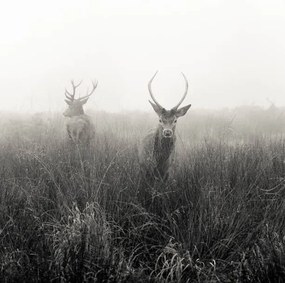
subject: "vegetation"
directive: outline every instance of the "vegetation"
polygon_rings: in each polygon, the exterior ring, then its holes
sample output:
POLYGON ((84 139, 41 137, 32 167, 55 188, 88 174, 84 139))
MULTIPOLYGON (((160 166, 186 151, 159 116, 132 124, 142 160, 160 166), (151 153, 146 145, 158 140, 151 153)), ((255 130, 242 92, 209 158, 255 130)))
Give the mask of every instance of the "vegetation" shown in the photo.
POLYGON ((146 207, 136 192, 142 185, 135 147, 145 131, 156 123, 155 115, 143 113, 108 114, 95 112, 92 116, 97 127, 96 137, 91 147, 87 149, 77 148, 68 142, 61 114, 44 114, 17 116, 3 113, 1 121, 0 156, 0 282, 285 282, 285 141, 282 136, 285 132, 285 110, 272 107, 266 110, 255 107, 234 109, 236 110, 212 111, 192 111, 178 123, 178 143, 173 178, 167 183, 156 183, 153 188, 145 188, 149 193, 150 199, 146 207))

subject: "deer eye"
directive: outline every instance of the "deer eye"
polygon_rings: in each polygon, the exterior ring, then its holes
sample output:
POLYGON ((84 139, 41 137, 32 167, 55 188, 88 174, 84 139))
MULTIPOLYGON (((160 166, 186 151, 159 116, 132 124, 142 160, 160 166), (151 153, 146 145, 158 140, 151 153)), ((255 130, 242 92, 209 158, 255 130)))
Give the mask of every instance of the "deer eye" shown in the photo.
POLYGON ((162 123, 162 119, 159 119, 159 122, 162 123))
POLYGON ((174 122, 175 124, 177 121, 177 119, 175 119, 174 122))

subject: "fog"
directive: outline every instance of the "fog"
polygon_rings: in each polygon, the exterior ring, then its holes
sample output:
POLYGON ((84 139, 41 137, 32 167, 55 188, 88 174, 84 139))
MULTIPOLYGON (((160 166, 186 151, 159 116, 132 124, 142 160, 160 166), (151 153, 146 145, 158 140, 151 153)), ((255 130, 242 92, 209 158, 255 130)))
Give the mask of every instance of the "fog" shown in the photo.
POLYGON ((1 111, 35 112, 40 111, 60 111, 65 108, 64 97, 64 89, 69 86, 70 80, 84 80, 80 93, 85 93, 93 78, 99 81, 97 90, 88 103, 89 108, 109 111, 134 110, 151 110, 148 99, 147 83, 156 70, 160 70, 153 84, 153 90, 159 102, 168 109, 179 101, 184 89, 184 82, 180 72, 185 73, 189 81, 189 93, 185 103, 190 103, 196 108, 215 108, 234 107, 240 105, 254 105, 267 106, 272 103, 278 106, 285 106, 285 2, 281 0, 269 1, 263 0, 239 1, 217 0, 174 1, 166 0, 130 0, 80 1, 68 0, 54 1, 19 0, 2 2, 0 13, 0 83, 1 111))

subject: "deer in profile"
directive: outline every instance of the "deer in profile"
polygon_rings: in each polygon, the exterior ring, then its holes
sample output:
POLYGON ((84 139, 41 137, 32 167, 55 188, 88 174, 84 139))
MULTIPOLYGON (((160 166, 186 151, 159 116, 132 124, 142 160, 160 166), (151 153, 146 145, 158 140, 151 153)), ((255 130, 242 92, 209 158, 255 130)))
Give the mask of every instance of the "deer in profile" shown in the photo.
POLYGON ((139 148, 139 161, 144 177, 150 180, 156 179, 166 181, 169 176, 169 171, 172 165, 175 146, 176 139, 175 132, 177 120, 180 117, 185 115, 191 106, 192 104, 179 108, 186 96, 188 91, 188 82, 183 72, 182 75, 185 81, 185 91, 182 98, 176 106, 169 110, 167 110, 158 103, 153 94, 151 84, 157 73, 157 71, 148 83, 148 88, 152 101, 148 100, 158 116, 159 120, 157 128, 149 133, 143 140, 139 148))
POLYGON ((89 144, 91 139, 94 134, 94 129, 93 125, 89 116, 85 114, 83 109, 83 105, 86 104, 90 96, 92 95, 96 88, 98 83, 92 82, 92 87, 91 91, 84 96, 83 97, 75 98, 77 88, 81 85, 82 81, 76 85, 72 79, 71 83, 72 87, 72 91, 70 93, 66 88, 65 93, 65 97, 66 97, 65 101, 69 107, 64 111, 63 115, 68 118, 66 125, 67 132, 70 139, 76 144, 89 144))

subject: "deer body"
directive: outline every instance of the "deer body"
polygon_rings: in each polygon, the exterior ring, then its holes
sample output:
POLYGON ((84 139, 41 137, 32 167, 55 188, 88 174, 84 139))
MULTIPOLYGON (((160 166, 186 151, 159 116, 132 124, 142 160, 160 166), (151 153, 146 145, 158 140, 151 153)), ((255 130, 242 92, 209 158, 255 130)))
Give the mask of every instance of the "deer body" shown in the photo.
POLYGON ((67 121, 66 123, 66 127, 69 138, 75 143, 89 143, 91 139, 94 135, 95 131, 94 132, 94 127, 89 116, 82 114, 82 115, 70 117, 67 121))
POLYGON ((162 134, 162 127, 159 125, 156 130, 151 131, 143 140, 139 148, 139 161, 142 168, 146 175, 154 177, 160 179, 168 179, 169 171, 173 161, 175 146, 176 136, 174 135, 170 138, 165 138, 162 134))
POLYGON ((65 101, 69 106, 63 114, 67 118, 66 127, 69 138, 75 143, 77 144, 81 143, 85 144, 89 144, 91 139, 94 134, 94 127, 90 118, 88 115, 84 114, 83 106, 88 100, 91 94, 93 93, 97 86, 97 82, 95 85, 93 82, 93 88, 91 92, 85 96, 80 98, 75 99, 75 95, 76 89, 81 83, 76 86, 72 80, 73 93, 69 93, 66 89, 65 95, 67 99, 65 101))
POLYGON ((170 110, 164 108, 157 102, 152 93, 151 86, 152 81, 157 73, 156 73, 150 81, 148 86, 151 97, 154 102, 149 101, 159 118, 159 124, 156 130, 149 133, 143 140, 139 148, 139 162, 144 175, 148 180, 155 179, 167 180, 169 175, 170 170, 173 163, 173 159, 175 148, 176 137, 175 135, 176 123, 178 118, 185 115, 191 105, 188 105, 179 109, 178 108, 185 98, 188 90, 188 83, 183 73, 183 76, 186 82, 186 89, 183 97, 177 105, 170 110))

